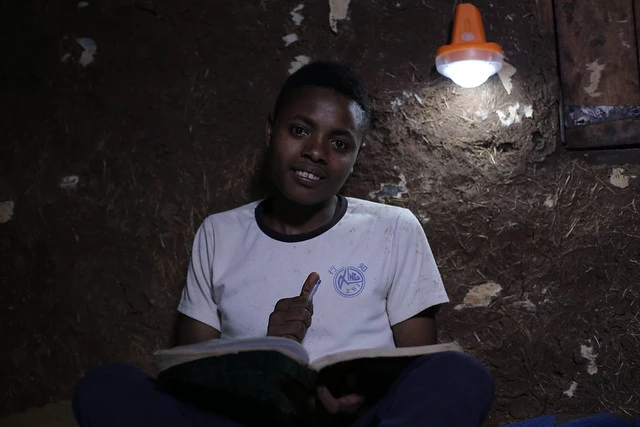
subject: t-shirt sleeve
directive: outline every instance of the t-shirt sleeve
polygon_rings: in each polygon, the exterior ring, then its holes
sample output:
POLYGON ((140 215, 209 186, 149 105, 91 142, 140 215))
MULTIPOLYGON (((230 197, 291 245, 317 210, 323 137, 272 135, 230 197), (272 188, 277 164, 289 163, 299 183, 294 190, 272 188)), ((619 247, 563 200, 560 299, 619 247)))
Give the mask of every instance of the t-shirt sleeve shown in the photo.
POLYGON ((422 226, 414 215, 408 209, 403 209, 397 218, 392 247, 391 264, 391 285, 387 298, 387 312, 392 326, 409 318, 432 306, 448 302, 448 298, 436 263, 422 226))
POLYGON ((213 293, 213 258, 215 247, 215 238, 213 223, 206 219, 197 232, 194 239, 190 263, 188 269, 186 284, 183 290, 178 309, 180 313, 204 323, 220 331, 221 327, 217 305, 214 300, 213 293))

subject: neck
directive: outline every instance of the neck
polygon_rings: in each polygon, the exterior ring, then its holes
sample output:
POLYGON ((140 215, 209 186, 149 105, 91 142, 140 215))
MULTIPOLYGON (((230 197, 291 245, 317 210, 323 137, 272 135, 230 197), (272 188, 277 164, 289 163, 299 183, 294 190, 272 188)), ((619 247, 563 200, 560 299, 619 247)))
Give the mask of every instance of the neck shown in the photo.
POLYGON ((328 200, 320 204, 308 206, 298 204, 279 195, 272 197, 263 212, 263 219, 268 227, 279 233, 291 235, 307 233, 312 231, 328 223, 334 217, 338 202, 338 197, 334 195, 328 200))

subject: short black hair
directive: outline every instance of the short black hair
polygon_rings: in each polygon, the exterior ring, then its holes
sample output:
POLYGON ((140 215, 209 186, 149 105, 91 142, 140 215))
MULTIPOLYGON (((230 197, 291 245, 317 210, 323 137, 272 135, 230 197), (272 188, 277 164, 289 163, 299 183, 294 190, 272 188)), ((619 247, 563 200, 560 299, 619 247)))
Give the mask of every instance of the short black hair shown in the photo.
POLYGON ((362 109, 364 113, 364 132, 370 127, 372 118, 372 101, 368 90, 362 78, 346 65, 338 62, 326 61, 316 61, 302 67, 288 77, 281 89, 275 103, 272 120, 275 120, 279 111, 288 98, 295 89, 305 86, 314 86, 330 88, 356 102, 362 109))

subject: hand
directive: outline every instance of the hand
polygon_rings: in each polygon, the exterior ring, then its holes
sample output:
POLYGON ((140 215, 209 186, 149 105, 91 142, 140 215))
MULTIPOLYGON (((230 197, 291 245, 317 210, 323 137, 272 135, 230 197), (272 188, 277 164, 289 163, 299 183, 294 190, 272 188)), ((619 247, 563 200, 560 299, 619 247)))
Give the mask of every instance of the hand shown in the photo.
POLYGON ((311 325, 311 320, 313 313, 313 306, 308 297, 314 285, 319 278, 319 274, 313 271, 307 278, 303 285, 300 295, 295 297, 282 299, 277 302, 273 311, 269 317, 269 321, 267 331, 267 336, 277 336, 290 338, 300 342, 305 336, 308 329, 311 325))
POLYGON ((356 394, 349 394, 336 398, 330 392, 327 387, 322 386, 317 388, 317 394, 318 398, 322 403, 327 411, 332 414, 344 413, 353 414, 358 411, 364 402, 365 398, 363 396, 356 394))

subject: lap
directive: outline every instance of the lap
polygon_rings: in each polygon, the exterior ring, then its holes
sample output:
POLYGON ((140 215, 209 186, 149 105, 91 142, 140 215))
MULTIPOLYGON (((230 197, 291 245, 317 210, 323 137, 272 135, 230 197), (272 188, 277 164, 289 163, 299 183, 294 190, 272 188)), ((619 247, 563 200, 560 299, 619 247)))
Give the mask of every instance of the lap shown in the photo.
POLYGON ((407 366, 384 397, 370 408, 354 422, 353 426, 360 427, 378 425, 425 425, 436 426, 463 425, 467 426, 480 425, 486 416, 493 400, 493 381, 491 373, 476 359, 469 355, 461 352, 443 352, 418 357, 407 366))
MULTIPOLYGON (((458 352, 443 352, 417 358, 407 366, 384 397, 361 415, 352 425, 358 427, 378 425, 422 425, 427 422, 432 425, 479 425, 489 410, 493 397, 493 381, 490 373, 481 363, 469 355, 458 352)), ((241 424, 221 415, 200 408, 159 390, 154 380, 141 370, 129 365, 117 363, 104 365, 88 373, 79 383, 73 401, 74 414, 80 426, 119 426, 128 427, 154 425, 158 427, 179 425, 196 427, 207 426, 240 427, 241 424)))
POLYGON ((77 386, 73 400, 73 409, 76 420, 81 426, 117 426, 128 427, 153 425, 158 427, 167 426, 213 426, 234 427, 241 426, 227 418, 191 405, 157 389, 155 381, 138 368, 120 363, 103 365, 87 373, 77 386))

